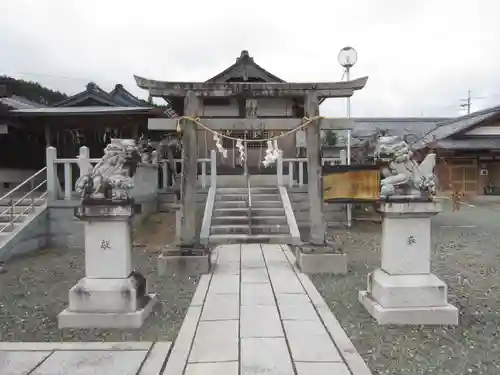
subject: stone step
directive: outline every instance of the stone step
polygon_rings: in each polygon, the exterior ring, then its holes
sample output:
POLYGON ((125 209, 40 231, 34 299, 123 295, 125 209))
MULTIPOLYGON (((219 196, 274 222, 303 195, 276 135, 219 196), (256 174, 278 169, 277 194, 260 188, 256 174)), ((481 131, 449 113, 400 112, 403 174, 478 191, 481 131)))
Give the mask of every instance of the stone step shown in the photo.
POLYGON ((279 194, 264 194, 259 193, 257 194, 252 194, 251 199, 252 197, 252 203, 258 201, 277 201, 281 203, 281 198, 279 194))
POLYGON ((254 235, 242 234, 215 234, 209 236, 209 243, 212 244, 242 243, 275 243, 282 244, 291 243, 290 235, 286 234, 258 234, 254 235))
MULTIPOLYGON (((17 205, 13 207, 13 214, 16 215, 21 213, 28 214, 32 213, 34 209, 34 207, 30 207, 27 211, 26 209, 30 206, 28 205, 17 205)), ((0 206, 0 216, 10 217, 11 211, 10 207, 6 206, 0 206)))
POLYGON ((217 208, 246 208, 248 204, 246 200, 237 200, 233 201, 227 200, 217 200, 219 201, 215 201, 214 207, 217 208))
POLYGON ((15 223, 11 224, 12 223, 8 223, 2 222, 4 223, 0 223, 0 229, 2 232, 0 233, 12 232, 16 227, 20 225, 19 223, 15 223))
MULTIPOLYGON (((11 221, 11 218, 9 214, 5 214, 2 216, 0 216, 0 223, 7 223, 11 221)), ((22 222, 29 216, 26 214, 21 214, 16 220, 16 222, 22 222)))
MULTIPOLYGON (((238 216, 222 216, 216 217, 212 216, 212 225, 244 225, 248 226, 249 220, 248 216, 244 215, 238 216)), ((252 217, 252 225, 287 225, 287 221, 285 216, 276 216, 252 217)))
POLYGON ((254 201, 252 196, 252 210, 256 208, 283 208, 282 202, 280 201, 271 200, 269 201, 265 200, 259 201, 260 200, 254 201))
MULTIPOLYGON (((215 201, 247 201, 248 197, 248 191, 243 193, 217 193, 215 197, 215 201)), ((251 193, 252 201, 281 201, 281 198, 279 194, 267 193, 251 193)))
POLYGON ((246 201, 248 196, 247 192, 243 193, 245 194, 231 193, 226 194, 222 193, 216 193, 215 200, 216 201, 246 201))
MULTIPOLYGON (((248 208, 214 208, 212 217, 229 216, 244 216, 248 214, 248 208)), ((277 208, 252 208, 251 213, 252 217, 275 216, 284 214, 284 210, 281 206, 277 208)))
MULTIPOLYGON (((14 204, 15 203, 19 200, 20 200, 16 205, 23 206, 27 206, 31 205, 33 201, 32 201, 31 197, 25 198, 21 200, 21 197, 13 197, 12 199, 14 204)), ((0 209, 3 207, 7 207, 11 204, 9 199, 2 199, 4 200, 0 200, 0 209)), ((44 204, 45 204, 45 199, 43 198, 33 203, 36 206, 40 206, 44 204)), ((35 200, 40 197, 36 195, 32 198, 35 200)))
MULTIPOLYGON (((231 225, 213 225, 211 228, 211 234, 249 234, 249 228, 248 224, 233 224, 231 225)), ((282 225, 251 225, 251 234, 267 234, 271 233, 276 234, 289 234, 289 230, 288 225, 284 224, 282 225)))
MULTIPOLYGON (((248 193, 248 188, 242 187, 240 188, 217 188, 216 191, 217 194, 243 194, 247 195, 248 193)), ((251 194, 278 194, 279 192, 278 188, 276 187, 251 187, 250 192, 251 190, 251 194)))
MULTIPOLYGON (((217 208, 247 208, 248 202, 246 201, 227 201, 224 200, 220 201, 216 201, 214 207, 217 208)), ((257 208, 282 208, 282 203, 279 201, 252 201, 252 209, 257 208)))
POLYGON ((228 234, 233 233, 248 234, 249 232, 249 227, 248 223, 246 224, 240 224, 218 225, 212 225, 210 229, 210 233, 213 234, 228 234))
POLYGON ((214 225, 224 225, 237 224, 241 224, 245 223, 248 224, 249 220, 248 216, 246 215, 232 216, 222 215, 217 217, 213 215, 212 216, 212 220, 211 224, 214 225))
POLYGON ((282 215, 278 215, 274 216, 265 216, 259 217, 253 216, 252 219, 252 225, 287 225, 287 223, 286 216, 282 215))

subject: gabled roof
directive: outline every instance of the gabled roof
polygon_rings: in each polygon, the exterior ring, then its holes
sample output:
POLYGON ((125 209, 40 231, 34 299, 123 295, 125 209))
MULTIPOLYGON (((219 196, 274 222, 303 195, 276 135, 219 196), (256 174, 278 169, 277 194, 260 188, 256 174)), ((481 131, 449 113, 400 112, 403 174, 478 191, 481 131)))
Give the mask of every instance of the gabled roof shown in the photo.
MULTIPOLYGON (((426 133, 435 128, 437 123, 449 119, 441 117, 386 117, 368 117, 364 118, 351 118, 355 123, 351 132, 351 146, 356 147, 372 137, 379 131, 387 131, 388 135, 401 136, 399 137, 407 136, 410 141, 423 137, 426 133)), ((345 147, 347 142, 347 130, 336 131, 338 139, 336 147, 345 147)))
POLYGON ((131 106, 140 107, 150 107, 149 103, 136 97, 127 90, 121 84, 117 84, 113 90, 109 94, 114 101, 120 105, 128 107, 133 107, 131 106))
POLYGON ((4 105, 5 106, 9 109, 17 110, 18 109, 30 109, 46 107, 44 105, 37 103, 31 101, 23 97, 22 97, 15 95, 11 95, 13 96, 4 97, 0 97, 0 105, 4 105))
POLYGON ((450 119, 437 123, 435 127, 429 131, 416 142, 412 147, 416 149, 421 149, 432 143, 441 141, 458 133, 469 129, 479 124, 484 121, 496 116, 500 116, 500 106, 496 106, 479 111, 456 118, 450 119))
POLYGON ((112 97, 112 96, 102 89, 96 84, 90 81, 87 85, 85 90, 77 94, 72 96, 65 100, 54 105, 53 107, 64 107, 83 106, 87 106, 91 103, 91 105, 106 106, 117 106, 118 104, 112 97))
POLYGON ((254 60, 249 54, 247 50, 243 50, 238 58, 237 58, 235 63, 220 73, 205 82, 225 82, 236 79, 240 81, 245 81, 255 79, 259 79, 265 82, 285 82, 285 81, 267 71, 256 63, 255 64, 254 60))

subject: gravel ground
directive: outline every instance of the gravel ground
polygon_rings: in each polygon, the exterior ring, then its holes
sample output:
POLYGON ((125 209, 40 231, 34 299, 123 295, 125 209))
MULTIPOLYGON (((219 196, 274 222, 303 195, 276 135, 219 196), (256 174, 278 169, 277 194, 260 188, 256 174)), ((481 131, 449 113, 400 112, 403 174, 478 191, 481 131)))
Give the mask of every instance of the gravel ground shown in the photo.
POLYGON ((374 374, 385 374, 482 375, 500 375, 500 223, 498 219, 500 212, 483 208, 464 208, 458 213, 451 214, 449 210, 433 218, 433 246, 432 271, 449 285, 449 302, 460 309, 460 326, 416 327, 378 326, 358 301, 358 290, 366 290, 366 275, 380 265, 380 224, 360 223, 350 230, 333 230, 332 234, 339 236, 349 257, 350 272, 345 276, 324 275, 312 277, 313 282, 323 296, 374 374))
POLYGON ((134 330, 81 330, 65 329, 60 331, 57 327, 57 314, 67 307, 68 291, 84 274, 84 250, 46 249, 35 254, 11 261, 7 266, 8 272, 0 275, 0 341, 156 341, 171 341, 175 339, 197 285, 198 278, 188 276, 158 277, 156 271, 156 258, 161 245, 172 241, 174 233, 172 226, 175 220, 172 213, 160 213, 149 218, 134 235, 136 245, 133 251, 134 266, 147 278, 149 291, 158 293, 160 302, 154 313, 142 328, 134 330))

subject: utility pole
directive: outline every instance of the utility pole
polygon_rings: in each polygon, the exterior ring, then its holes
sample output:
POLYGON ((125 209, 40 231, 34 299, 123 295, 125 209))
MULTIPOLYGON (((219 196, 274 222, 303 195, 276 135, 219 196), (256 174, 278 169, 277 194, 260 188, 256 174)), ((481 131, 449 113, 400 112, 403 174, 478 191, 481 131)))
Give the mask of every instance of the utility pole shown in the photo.
POLYGON ((472 91, 468 90, 468 95, 467 99, 463 99, 461 100, 466 100, 466 103, 459 105, 463 108, 466 108, 467 112, 467 114, 470 114, 471 112, 471 92, 472 91))

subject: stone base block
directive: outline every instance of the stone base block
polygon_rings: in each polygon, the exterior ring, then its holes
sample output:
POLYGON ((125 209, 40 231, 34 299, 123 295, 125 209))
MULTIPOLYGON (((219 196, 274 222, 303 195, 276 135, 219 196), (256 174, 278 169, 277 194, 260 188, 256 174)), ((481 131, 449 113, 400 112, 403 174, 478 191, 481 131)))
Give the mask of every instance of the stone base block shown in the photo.
POLYGON ((167 251, 159 255, 157 266, 159 276, 167 275, 180 274, 198 275, 210 273, 212 264, 211 259, 211 254, 207 249, 202 250, 194 250, 189 254, 182 254, 182 250, 171 251, 167 251))
POLYGON ((67 309, 61 312, 58 316, 58 325, 59 329, 67 328, 82 329, 90 328, 113 329, 117 329, 140 328, 151 313, 158 299, 156 294, 149 294, 147 297, 148 301, 143 308, 133 312, 123 313, 107 313, 85 312, 74 312, 67 309))
POLYGON ((447 304, 447 285, 434 274, 410 275, 392 275, 380 269, 376 269, 368 278, 368 292, 371 294, 372 298, 385 308, 412 307, 422 307, 443 306, 447 304))
POLYGON ((380 325, 388 324, 403 325, 457 325, 459 318, 458 309, 449 303, 441 306, 425 307, 393 307, 389 308, 381 306, 367 291, 359 291, 359 301, 380 325))
POLYGON ((331 249, 329 251, 305 252, 298 248, 295 255, 298 268, 304 273, 309 274, 331 273, 338 274, 347 274, 347 254, 339 252, 332 252, 331 249))
POLYGON ((85 277, 69 290, 69 311, 81 313, 85 312, 116 313, 131 313, 136 311, 143 307, 147 302, 146 285, 140 285, 134 277, 122 279, 96 279, 85 277))

